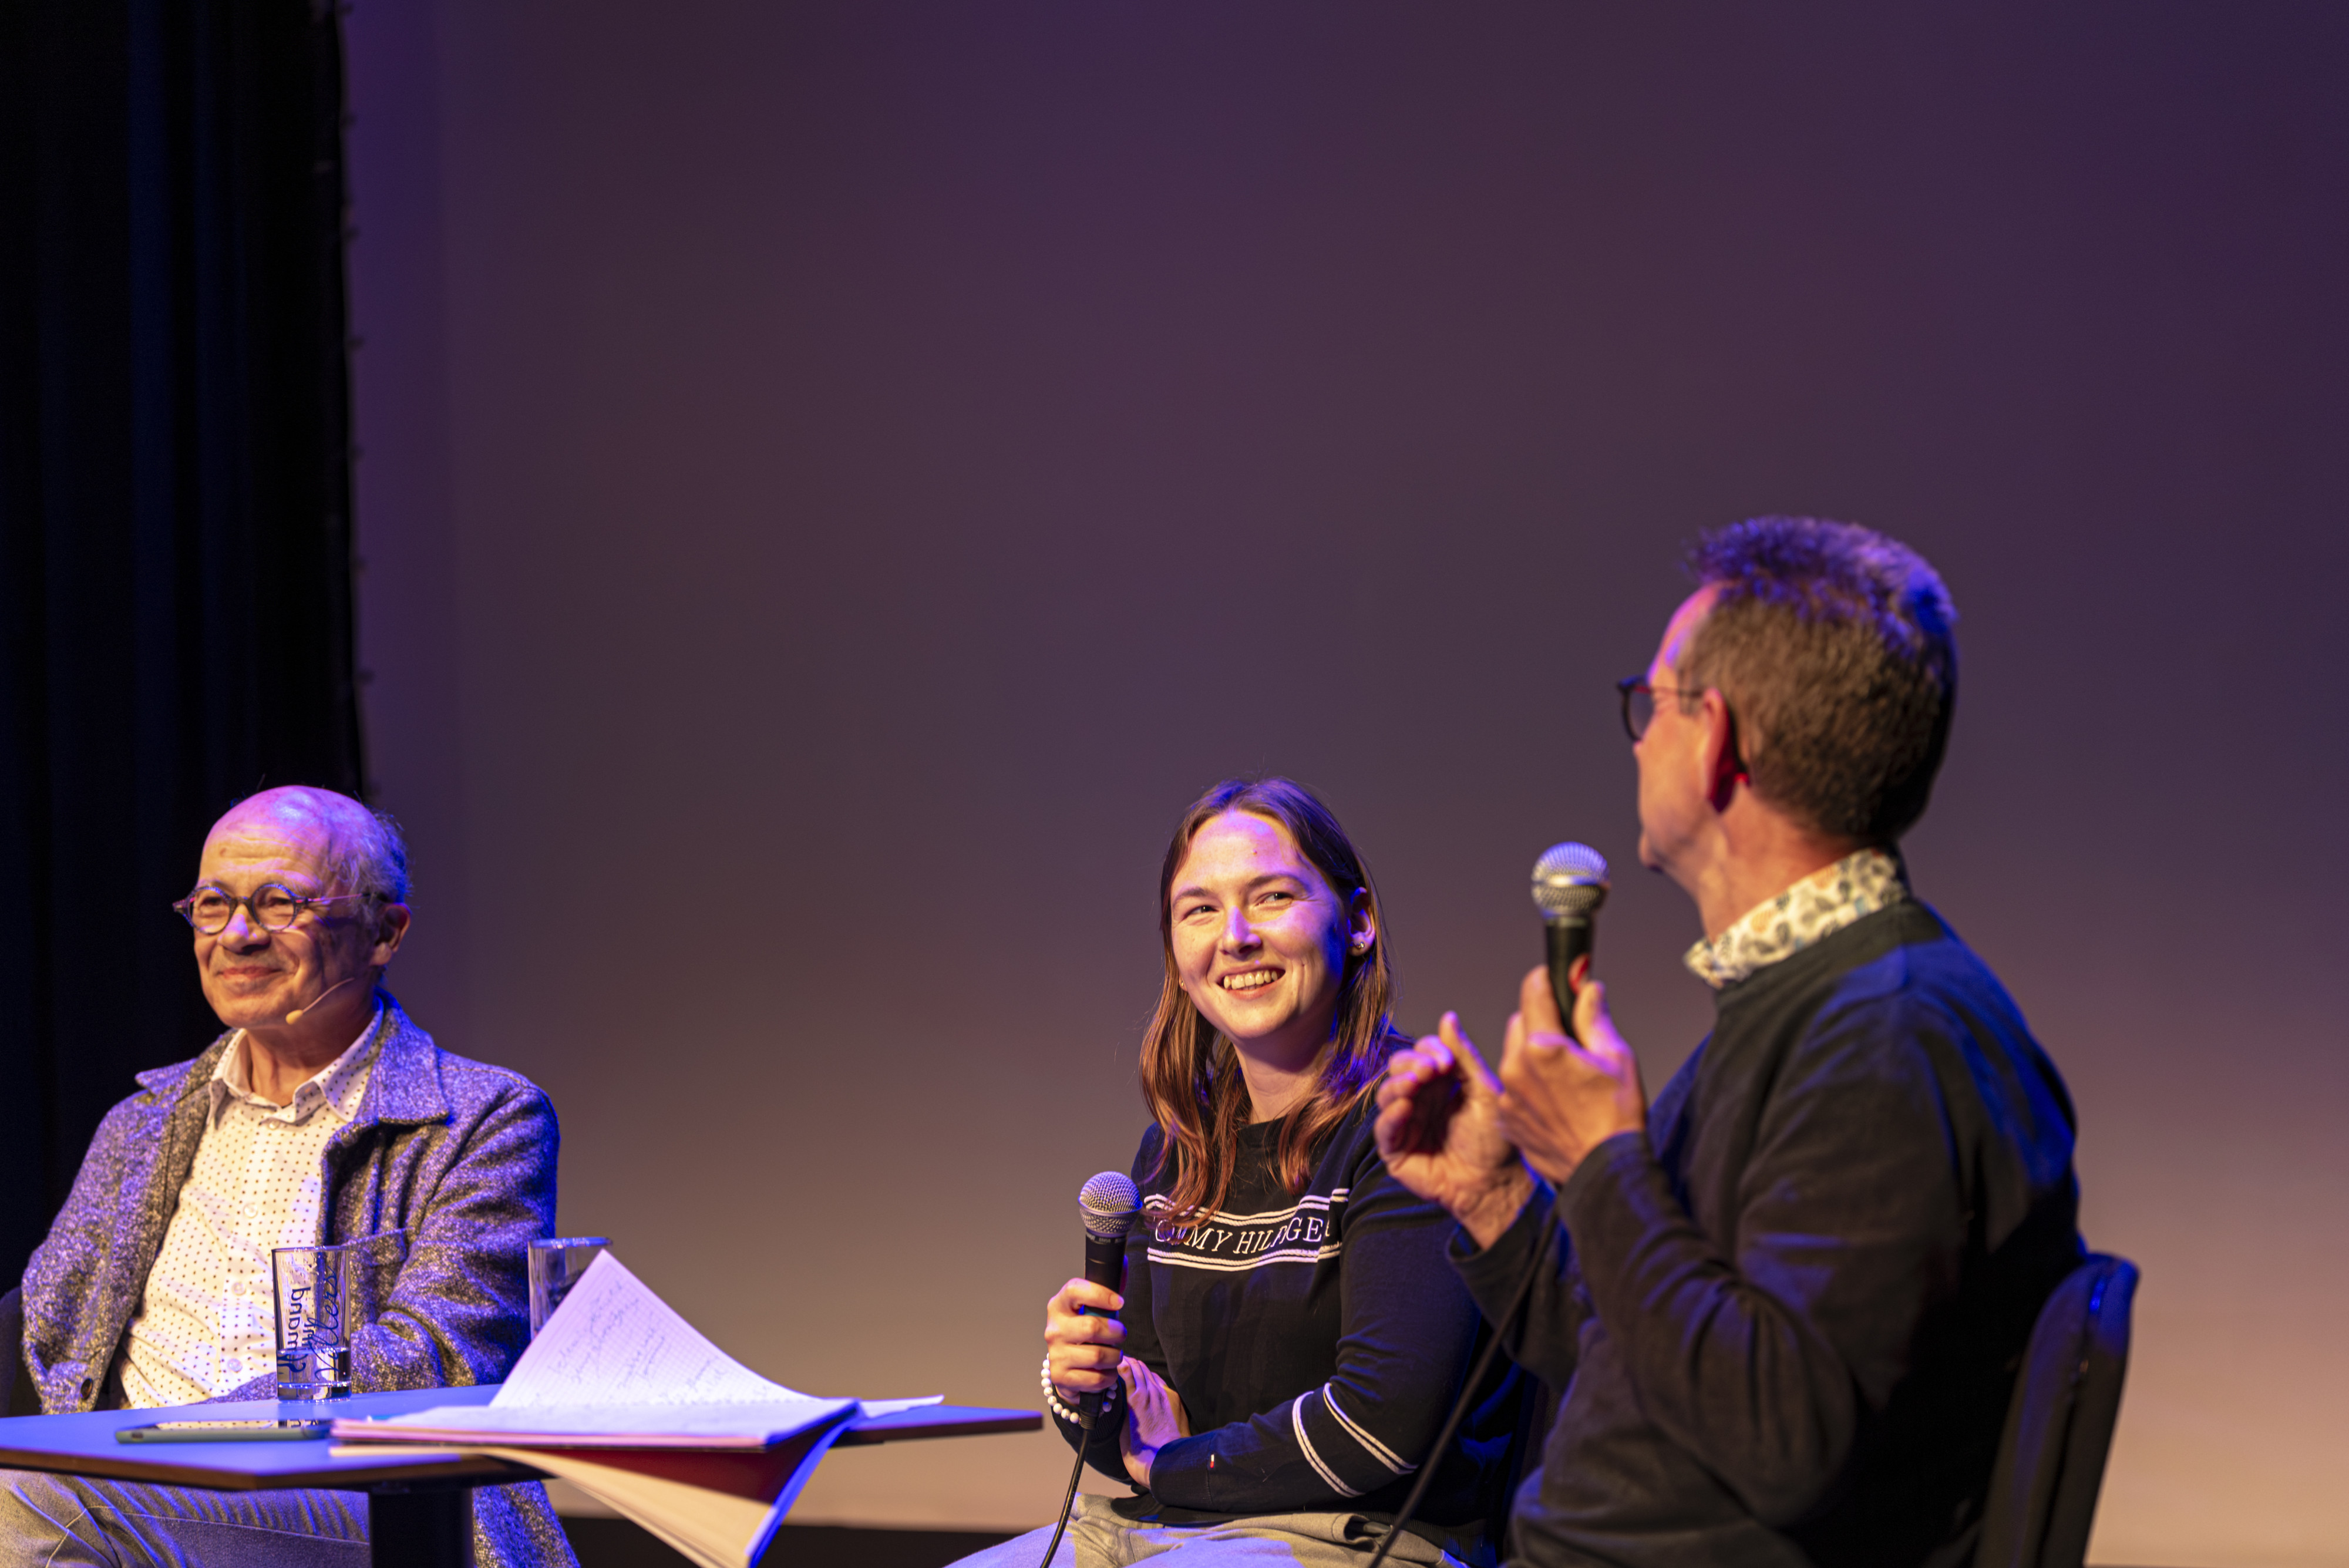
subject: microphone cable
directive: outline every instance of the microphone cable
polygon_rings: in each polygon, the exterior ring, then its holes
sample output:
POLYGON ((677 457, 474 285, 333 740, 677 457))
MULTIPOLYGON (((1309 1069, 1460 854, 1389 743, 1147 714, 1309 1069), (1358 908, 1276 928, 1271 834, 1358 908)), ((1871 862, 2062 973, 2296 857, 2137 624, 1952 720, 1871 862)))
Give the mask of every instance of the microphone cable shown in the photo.
MULTIPOLYGON (((1079 1422, 1085 1437, 1081 1440, 1053 1533, 1040 1563, 1040 1568, 1048 1568, 1070 1521, 1086 1459, 1085 1449, 1092 1436, 1092 1427, 1081 1414, 1079 1422)), ((1120 1419, 1125 1418, 1123 1407, 1107 1406, 1105 1397, 1103 1408, 1094 1413, 1094 1419, 1115 1409, 1120 1419)), ((1104 1396, 1113 1396, 1117 1390, 1113 1387, 1104 1392, 1104 1396)), ((1081 1403, 1081 1412, 1085 1408, 1081 1403)))
POLYGON ((1421 1503, 1442 1459, 1445 1455, 1470 1405, 1491 1369, 1503 1343, 1523 1312, 1540 1268, 1541 1255, 1537 1247, 1506 1311, 1467 1378, 1402 1506, 1364 1568, 1381 1568, 1405 1526, 1421 1503))
POLYGON ((1069 1522, 1085 1461, 1083 1447, 1080 1445, 1053 1533, 1040 1564, 1040 1568, 1048 1568, 1069 1522))

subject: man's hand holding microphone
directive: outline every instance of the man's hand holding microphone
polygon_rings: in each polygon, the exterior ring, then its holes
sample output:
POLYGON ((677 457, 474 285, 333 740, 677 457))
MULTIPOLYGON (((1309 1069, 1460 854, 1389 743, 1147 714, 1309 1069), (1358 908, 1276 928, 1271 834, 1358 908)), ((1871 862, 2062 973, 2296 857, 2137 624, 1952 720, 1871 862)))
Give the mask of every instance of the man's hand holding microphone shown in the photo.
POLYGON ((1481 1249, 1491 1245, 1512 1224, 1534 1189, 1527 1168, 1559 1187, 1595 1147, 1624 1132, 1645 1132, 1647 1102, 1636 1059, 1611 1022, 1602 983, 1588 981, 1591 919, 1606 889, 1604 862, 1581 846, 1561 845, 1545 856, 1536 870, 1535 897, 1550 925, 1551 962, 1528 971, 1521 986, 1519 1009, 1508 1020, 1498 1074, 1492 1072, 1451 1012, 1440 1021, 1439 1033, 1391 1057, 1377 1099, 1376 1141, 1388 1168, 1409 1189, 1445 1207, 1481 1249), (1573 998, 1574 1029, 1568 1034, 1558 1001, 1561 987, 1573 998), (1544 877, 1562 856, 1570 872, 1544 877), (1456 1096, 1457 1104, 1444 1119, 1443 1103, 1456 1096))

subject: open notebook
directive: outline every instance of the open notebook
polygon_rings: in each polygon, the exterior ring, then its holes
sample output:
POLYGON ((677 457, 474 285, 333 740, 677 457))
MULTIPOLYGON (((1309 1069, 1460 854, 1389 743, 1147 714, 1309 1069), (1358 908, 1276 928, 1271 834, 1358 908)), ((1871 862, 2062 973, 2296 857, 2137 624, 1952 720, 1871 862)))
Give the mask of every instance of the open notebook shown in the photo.
POLYGON ((566 1479, 708 1568, 746 1568, 756 1562, 816 1464, 853 1417, 937 1403, 937 1397, 867 1402, 812 1397, 764 1379, 723 1353, 606 1252, 597 1257, 525 1352, 497 1396, 486 1405, 438 1407, 383 1419, 337 1419, 333 1436, 345 1445, 419 1444, 491 1453, 566 1479))

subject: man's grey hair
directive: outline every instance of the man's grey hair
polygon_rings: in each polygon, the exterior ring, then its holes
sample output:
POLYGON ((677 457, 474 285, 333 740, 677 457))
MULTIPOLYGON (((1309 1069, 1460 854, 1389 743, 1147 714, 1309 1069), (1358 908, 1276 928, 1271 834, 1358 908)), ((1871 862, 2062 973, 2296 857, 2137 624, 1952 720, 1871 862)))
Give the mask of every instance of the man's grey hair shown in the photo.
POLYGON ((400 826, 388 811, 367 807, 364 816, 352 813, 337 827, 333 867, 336 879, 377 906, 409 903, 410 889, 407 847, 400 826))

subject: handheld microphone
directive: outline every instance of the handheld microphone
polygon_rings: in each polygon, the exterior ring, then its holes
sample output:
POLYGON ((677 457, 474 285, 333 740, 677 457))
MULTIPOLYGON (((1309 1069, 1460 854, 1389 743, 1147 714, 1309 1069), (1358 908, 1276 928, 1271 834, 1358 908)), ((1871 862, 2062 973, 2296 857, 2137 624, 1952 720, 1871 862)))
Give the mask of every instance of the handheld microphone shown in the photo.
POLYGON ((1565 841, 1546 850, 1532 869, 1531 896, 1546 924, 1548 967, 1552 989, 1568 1035, 1572 1035, 1575 990, 1569 977, 1575 961, 1591 953, 1595 936, 1595 917, 1609 890, 1607 863, 1596 850, 1579 843, 1565 841))
POLYGON ((290 1026, 297 1023, 300 1018, 316 1008, 336 991, 354 982, 359 976, 352 975, 328 988, 310 1002, 289 1011, 285 1016, 284 1024, 290 1026))
MULTIPOLYGON (((1123 1295, 1124 1281, 1125 1239, 1138 1214, 1142 1197, 1134 1182, 1125 1174, 1113 1170, 1102 1172, 1085 1182, 1080 1192, 1080 1210, 1086 1232, 1084 1278, 1123 1295)), ((1079 1402, 1080 1425, 1090 1432, 1100 1414, 1106 1391, 1083 1394, 1079 1402)))

